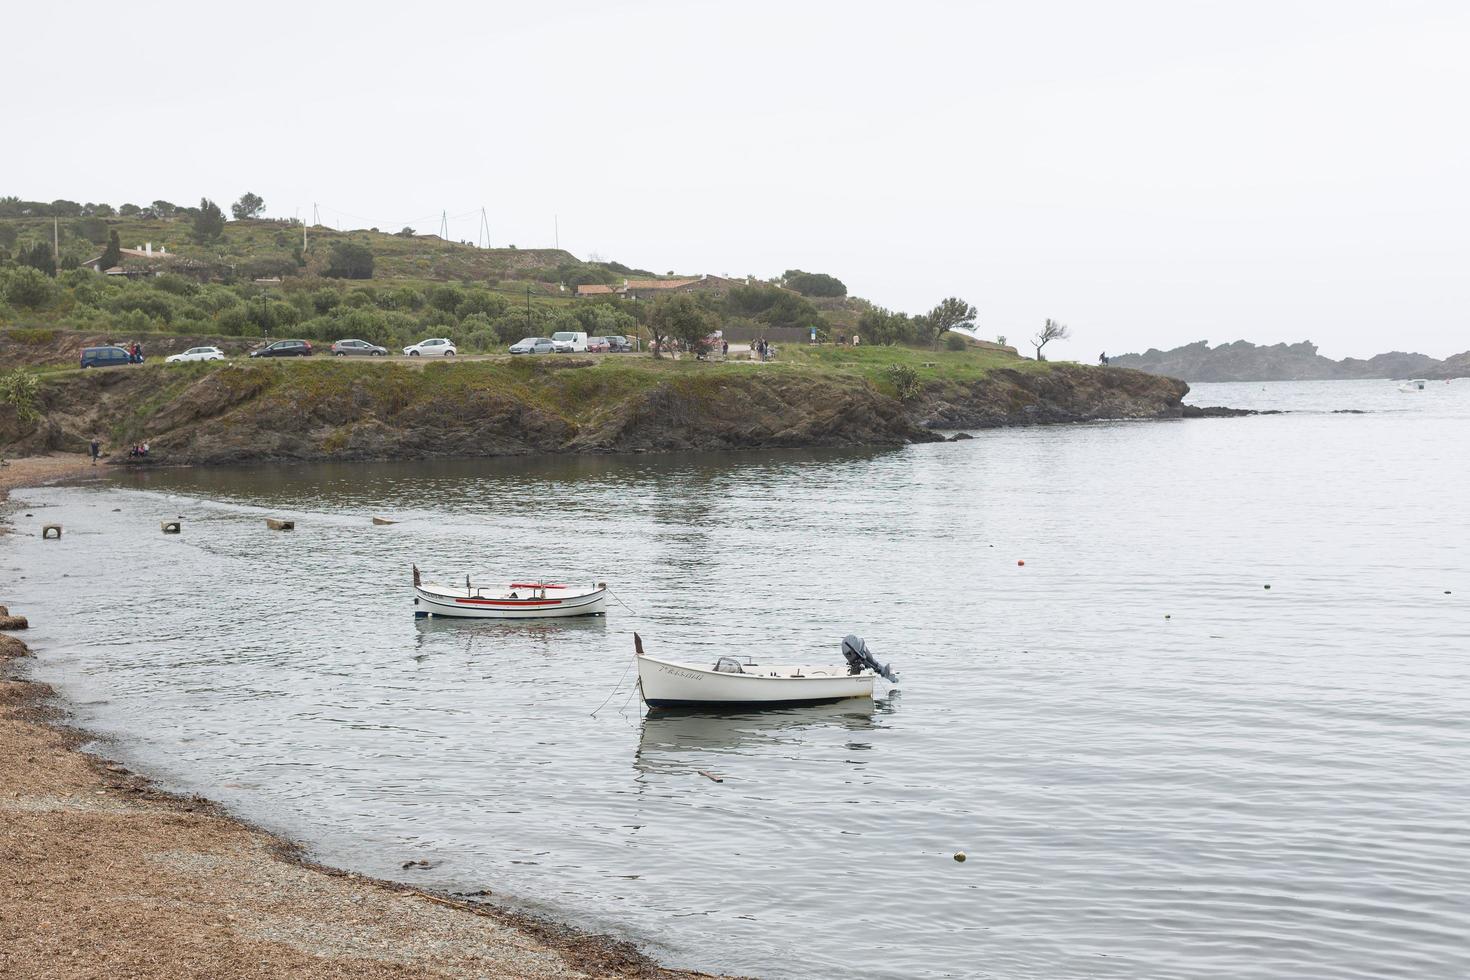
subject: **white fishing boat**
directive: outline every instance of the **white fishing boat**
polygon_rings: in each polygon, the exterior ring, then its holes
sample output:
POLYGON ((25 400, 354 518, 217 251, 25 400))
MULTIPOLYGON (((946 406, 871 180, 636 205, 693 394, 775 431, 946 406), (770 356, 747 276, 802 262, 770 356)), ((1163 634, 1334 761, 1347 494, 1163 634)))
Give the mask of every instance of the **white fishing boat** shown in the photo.
POLYGON ((463 585, 444 586, 423 582, 416 566, 413 571, 415 616, 453 617, 489 619, 539 619, 604 615, 607 586, 602 582, 586 585, 559 584, 540 581, 524 581, 502 584, 474 583, 467 575, 463 585))
POLYGON ((881 676, 896 683, 897 677, 888 666, 877 663, 861 638, 849 635, 841 642, 845 663, 833 665, 795 665, 758 662, 753 658, 720 657, 712 667, 660 659, 644 653, 641 637, 635 633, 634 638, 641 696, 651 709, 670 708, 724 709, 774 707, 830 703, 853 698, 872 698, 877 677, 881 676))
POLYGON ((1401 384, 1398 390, 1402 392, 1408 392, 1423 391, 1427 389, 1429 382, 1425 379, 1412 379, 1401 384))

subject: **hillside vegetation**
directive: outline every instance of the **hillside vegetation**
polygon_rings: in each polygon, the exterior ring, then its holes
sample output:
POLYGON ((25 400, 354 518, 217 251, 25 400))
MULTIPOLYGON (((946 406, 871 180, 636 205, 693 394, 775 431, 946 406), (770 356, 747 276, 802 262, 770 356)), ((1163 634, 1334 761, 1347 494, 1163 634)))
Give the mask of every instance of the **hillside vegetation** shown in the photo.
MULTIPOLYGON (((30 202, 0 197, 0 328, 73 328, 128 341, 150 333, 261 338, 291 336, 322 342, 353 337, 396 348, 436 334, 448 335, 467 352, 494 351, 520 338, 565 330, 662 338, 654 309, 670 296, 636 298, 615 293, 577 298, 577 286, 597 284, 617 288, 627 281, 656 279, 652 273, 613 262, 588 262, 556 249, 481 248, 407 230, 340 230, 248 216, 264 205, 247 194, 233 206, 238 218, 230 221, 207 199, 194 209, 156 200, 149 206, 30 202)), ((952 296, 920 316, 890 311, 848 295, 846 285, 832 275, 789 269, 780 275, 687 295, 670 338, 688 345, 699 335, 721 329, 752 337, 778 328, 804 335, 814 328, 822 341, 857 334, 870 343, 934 347, 948 329, 973 325, 975 308, 952 296)), ((969 342, 952 333, 948 341, 961 347, 969 342)))

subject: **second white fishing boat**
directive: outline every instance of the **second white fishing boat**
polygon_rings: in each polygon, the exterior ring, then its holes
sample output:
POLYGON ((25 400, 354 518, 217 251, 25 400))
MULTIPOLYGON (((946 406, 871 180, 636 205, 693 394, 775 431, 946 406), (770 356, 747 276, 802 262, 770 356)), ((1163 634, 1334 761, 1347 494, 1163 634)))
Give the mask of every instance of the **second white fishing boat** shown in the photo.
POLYGON ((691 708, 714 709, 762 708, 829 703, 852 698, 872 698, 876 678, 881 676, 895 683, 897 679, 890 666, 877 663, 861 638, 850 635, 841 642, 845 664, 804 666, 757 663, 751 658, 720 657, 712 667, 669 661, 647 655, 643 650, 641 636, 634 634, 640 691, 649 708, 691 708))
POLYGON ((445 586, 422 582, 419 570, 415 566, 413 572, 415 617, 434 616, 487 619, 538 619, 604 615, 607 586, 602 582, 586 585, 575 585, 539 582, 514 582, 507 584, 474 584, 467 575, 463 585, 445 586))

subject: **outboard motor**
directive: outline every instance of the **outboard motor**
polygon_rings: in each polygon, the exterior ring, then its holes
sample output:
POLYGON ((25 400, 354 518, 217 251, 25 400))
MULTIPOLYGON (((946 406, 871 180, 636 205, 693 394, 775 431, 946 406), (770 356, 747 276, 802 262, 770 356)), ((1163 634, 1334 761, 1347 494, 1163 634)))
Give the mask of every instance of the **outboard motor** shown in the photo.
POLYGON ((842 653, 849 667, 849 673, 854 675, 866 668, 871 669, 890 682, 898 683, 898 675, 892 671, 891 666, 880 664, 869 650, 862 638, 849 634, 842 642, 842 653))

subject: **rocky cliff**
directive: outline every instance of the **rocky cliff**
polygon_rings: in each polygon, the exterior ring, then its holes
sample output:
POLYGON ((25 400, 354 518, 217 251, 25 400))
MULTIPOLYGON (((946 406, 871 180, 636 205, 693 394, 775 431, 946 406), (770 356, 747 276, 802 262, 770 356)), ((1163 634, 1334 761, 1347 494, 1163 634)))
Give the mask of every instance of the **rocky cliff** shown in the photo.
POLYGON ((1126 354, 1112 357, 1111 364, 1197 382, 1362 379, 1382 379, 1416 377, 1442 377, 1470 375, 1470 351, 1443 361, 1419 353, 1391 352, 1364 359, 1348 358, 1338 361, 1320 355, 1316 346, 1310 342, 1261 346, 1242 341, 1210 347, 1205 340, 1166 351, 1151 349, 1142 354, 1126 354))
POLYGON ((153 462, 203 464, 332 459, 370 460, 425 457, 879 445, 936 440, 933 429, 1070 422, 1106 418, 1178 418, 1187 385, 1140 372, 1057 365, 1048 370, 997 370, 976 381, 928 381, 918 398, 903 403, 881 384, 840 373, 733 365, 646 366, 636 363, 546 357, 535 361, 436 363, 425 366, 354 362, 192 364, 64 373, 46 380, 39 395, 40 420, 23 423, 11 407, 0 408, 0 441, 10 453, 84 449, 94 433, 121 459, 121 447, 148 440, 153 462))

